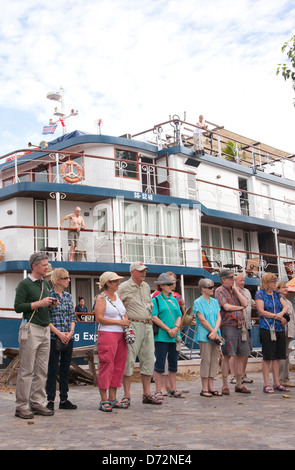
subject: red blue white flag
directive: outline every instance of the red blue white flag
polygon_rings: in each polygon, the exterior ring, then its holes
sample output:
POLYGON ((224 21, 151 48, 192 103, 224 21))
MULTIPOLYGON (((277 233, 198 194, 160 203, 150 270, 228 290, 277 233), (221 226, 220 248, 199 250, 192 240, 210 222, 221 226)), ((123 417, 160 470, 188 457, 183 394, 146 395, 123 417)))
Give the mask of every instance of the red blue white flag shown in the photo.
POLYGON ((57 127, 57 125, 47 125, 49 126, 45 126, 44 125, 42 134, 54 134, 55 131, 57 127))

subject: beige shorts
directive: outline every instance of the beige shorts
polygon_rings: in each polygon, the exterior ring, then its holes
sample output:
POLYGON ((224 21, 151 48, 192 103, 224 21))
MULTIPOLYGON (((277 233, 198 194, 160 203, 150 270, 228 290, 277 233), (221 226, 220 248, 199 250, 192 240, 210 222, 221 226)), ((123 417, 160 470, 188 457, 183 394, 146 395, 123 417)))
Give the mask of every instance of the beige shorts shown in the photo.
POLYGON ((133 374, 133 370, 136 359, 138 358, 140 365, 140 373, 146 375, 152 375, 154 370, 154 336, 152 326, 151 324, 146 324, 138 322, 132 322, 131 320, 132 327, 135 331, 136 339, 132 345, 128 344, 128 353, 124 376, 130 376, 133 374))

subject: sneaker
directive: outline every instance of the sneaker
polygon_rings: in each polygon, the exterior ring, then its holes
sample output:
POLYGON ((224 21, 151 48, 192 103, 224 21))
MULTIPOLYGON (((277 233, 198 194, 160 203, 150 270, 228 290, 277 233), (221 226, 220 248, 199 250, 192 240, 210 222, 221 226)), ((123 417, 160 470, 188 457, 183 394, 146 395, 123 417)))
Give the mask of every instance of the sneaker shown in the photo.
POLYGON ((54 401, 49 401, 46 406, 49 410, 54 411, 54 401))
POLYGON ((49 409, 49 408, 42 406, 44 405, 36 404, 31 404, 31 409, 34 414, 44 416, 52 416, 54 413, 54 411, 49 409))
POLYGON ((235 376, 231 376, 229 382, 230 380, 230 384, 236 384, 236 377, 235 376))
POLYGON ((67 400, 63 402, 60 402, 59 407, 59 409, 77 409, 77 405, 72 404, 69 400, 67 400))
POLYGON ((242 383, 253 383, 253 380, 247 377, 247 375, 244 375, 242 379, 242 383))
POLYGON ((34 418, 34 414, 29 409, 25 410, 20 409, 16 409, 15 414, 15 416, 24 419, 32 419, 34 418))

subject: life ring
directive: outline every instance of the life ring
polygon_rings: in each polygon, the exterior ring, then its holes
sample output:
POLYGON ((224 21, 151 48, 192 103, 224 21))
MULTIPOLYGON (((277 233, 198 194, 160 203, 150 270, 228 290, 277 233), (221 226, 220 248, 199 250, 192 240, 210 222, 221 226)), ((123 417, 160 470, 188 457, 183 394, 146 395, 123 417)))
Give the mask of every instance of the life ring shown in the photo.
POLYGON ((64 180, 70 183, 75 183, 81 181, 83 172, 82 168, 78 163, 74 161, 69 160, 65 162, 64 162, 61 167, 61 175, 63 176, 64 180), (72 167, 76 167, 77 173, 75 173, 72 169, 72 167), (70 167, 70 171, 68 172, 66 167, 70 167))
POLYGON ((1 239, 0 242, 0 262, 3 258, 5 253, 5 246, 3 241, 1 239))

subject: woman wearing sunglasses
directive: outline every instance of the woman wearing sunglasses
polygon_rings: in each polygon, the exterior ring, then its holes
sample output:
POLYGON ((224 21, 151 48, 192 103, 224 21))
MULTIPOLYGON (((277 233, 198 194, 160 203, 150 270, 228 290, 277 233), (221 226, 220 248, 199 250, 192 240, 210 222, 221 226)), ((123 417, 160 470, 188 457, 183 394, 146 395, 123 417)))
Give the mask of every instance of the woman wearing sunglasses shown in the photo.
POLYGON ((65 290, 69 287, 70 279, 69 274, 64 268, 57 268, 52 272, 51 279, 53 287, 50 293, 51 297, 55 299, 49 308, 50 318, 51 341, 46 390, 48 403, 47 408, 54 411, 54 402, 56 394, 56 385, 58 369, 58 364, 60 363, 59 381, 60 409, 76 409, 77 407, 68 400, 68 384, 69 372, 72 355, 74 338, 73 338, 76 321, 76 316, 74 310, 73 300, 71 294, 65 290))
POLYGON ((217 300, 212 297, 214 290, 214 283, 209 279, 202 278, 199 282, 198 286, 202 294, 194 303, 193 309, 196 316, 197 326, 196 338, 199 344, 201 357, 200 373, 202 385, 202 389, 200 395, 204 397, 222 396, 222 393, 214 389, 214 378, 217 374, 218 370, 218 365, 220 354, 220 345, 222 341, 220 334, 220 327, 221 321, 220 308, 217 300))

